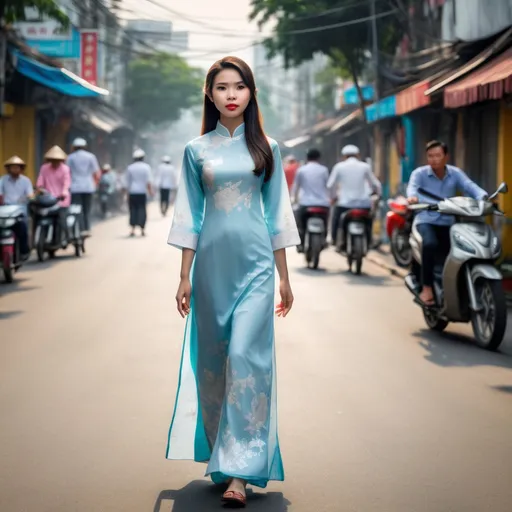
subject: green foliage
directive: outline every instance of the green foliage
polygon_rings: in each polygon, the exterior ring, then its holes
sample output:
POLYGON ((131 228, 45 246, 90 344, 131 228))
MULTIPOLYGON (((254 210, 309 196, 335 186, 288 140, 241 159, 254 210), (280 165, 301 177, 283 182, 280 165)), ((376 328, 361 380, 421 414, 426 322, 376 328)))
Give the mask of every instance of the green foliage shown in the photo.
POLYGON ((138 130, 153 125, 160 125, 178 120, 182 111, 202 102, 202 95, 203 73, 198 69, 190 67, 180 56, 161 53, 136 60, 130 63, 128 71, 125 99, 126 107, 131 121, 138 130))
POLYGON ((348 78, 348 74, 336 67, 330 62, 325 68, 318 72, 315 78, 315 82, 319 86, 319 90, 314 99, 317 112, 325 115, 329 115, 333 111, 336 91, 337 87, 337 82, 339 78, 348 78))
MULTIPOLYGON (((322 53, 330 57, 338 68, 348 70, 353 77, 359 76, 367 64, 372 38, 370 21, 352 23, 355 20, 371 17, 370 1, 363 0, 251 0, 252 10, 250 16, 251 20, 257 20, 261 27, 272 21, 276 21, 273 37, 266 39, 264 43, 271 57, 279 53, 284 55, 287 65, 296 65, 311 59, 317 53, 322 53), (351 23, 340 27, 310 32, 300 32, 341 23, 351 23)), ((377 18, 378 33, 386 36, 381 40, 380 49, 392 53, 401 35, 400 24, 397 20, 397 13, 377 18)), ((388 2, 376 1, 376 12, 378 16, 397 7, 391 0, 388 2)))
POLYGON ((25 20, 25 8, 36 8, 42 17, 44 16, 57 21, 61 24, 63 28, 67 28, 70 23, 68 17, 60 8, 55 0, 0 0, 0 20, 3 20, 7 24, 25 20))

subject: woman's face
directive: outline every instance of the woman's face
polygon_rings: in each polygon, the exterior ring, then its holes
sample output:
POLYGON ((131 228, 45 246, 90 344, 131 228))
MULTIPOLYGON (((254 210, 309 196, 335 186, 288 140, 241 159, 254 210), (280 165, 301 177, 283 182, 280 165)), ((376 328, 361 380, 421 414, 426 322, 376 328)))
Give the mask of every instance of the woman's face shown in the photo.
POLYGON ((229 118, 235 118, 242 116, 251 98, 251 93, 249 88, 245 85, 239 72, 233 69, 226 69, 219 72, 216 76, 214 80, 211 99, 222 116, 229 118))

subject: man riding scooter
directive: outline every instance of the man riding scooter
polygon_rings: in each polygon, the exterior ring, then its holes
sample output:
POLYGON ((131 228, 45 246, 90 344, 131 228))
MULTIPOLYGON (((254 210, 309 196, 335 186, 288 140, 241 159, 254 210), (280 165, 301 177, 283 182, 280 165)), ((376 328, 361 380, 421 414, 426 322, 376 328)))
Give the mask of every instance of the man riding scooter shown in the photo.
MULTIPOLYGON (((426 144, 426 152, 428 165, 417 168, 411 175, 407 190, 408 204, 427 203, 438 203, 433 198, 421 193, 422 190, 430 193, 439 198, 445 199, 456 196, 458 191, 478 200, 484 199, 489 195, 475 183, 460 169, 447 163, 449 158, 447 145, 441 141, 435 140, 426 144)), ((437 255, 440 251, 444 255, 448 254, 450 247, 450 228, 454 221, 452 217, 433 211, 421 211, 416 215, 414 223, 422 238, 422 261, 421 280, 423 288, 419 299, 427 306, 434 304, 433 286, 434 278, 434 269, 437 255)), ((418 272, 417 268, 412 272, 418 272)))
MULTIPOLYGON (((22 174, 26 165, 24 161, 17 156, 13 156, 3 164, 8 174, 0 179, 0 205, 14 205, 27 204, 34 194, 33 186, 30 179, 22 174)), ((13 227, 20 244, 20 256, 22 260, 27 260, 30 254, 29 237, 28 232, 27 217, 25 212, 25 217, 16 223, 13 227)))
MULTIPOLYGON (((373 173, 369 164, 360 160, 360 151, 358 147, 354 145, 346 145, 341 152, 343 160, 334 166, 328 181, 327 186, 332 195, 335 199, 336 206, 334 212, 332 222, 332 244, 336 246, 336 241, 341 214, 353 208, 366 208, 370 209, 372 204, 370 199, 369 190, 380 196, 382 188, 380 183, 373 173)), ((371 241, 372 225, 371 219, 368 226, 368 234, 369 242, 371 241)))
POLYGON ((307 163, 298 169, 295 178, 292 188, 292 196, 298 206, 295 214, 301 240, 301 244, 298 248, 298 252, 303 252, 304 246, 304 240, 309 207, 321 207, 325 208, 325 227, 327 233, 327 226, 330 203, 327 186, 327 183, 329 175, 327 167, 319 163, 321 155, 317 149, 310 149, 307 154, 307 163))

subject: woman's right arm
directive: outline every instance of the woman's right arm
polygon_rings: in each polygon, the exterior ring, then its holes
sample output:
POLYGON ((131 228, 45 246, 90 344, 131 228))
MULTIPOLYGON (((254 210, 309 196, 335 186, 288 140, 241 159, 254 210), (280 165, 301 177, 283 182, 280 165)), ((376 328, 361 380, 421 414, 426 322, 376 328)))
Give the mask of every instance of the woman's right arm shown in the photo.
POLYGON ((182 168, 182 177, 179 185, 175 203, 174 216, 168 239, 169 244, 182 250, 182 263, 180 275, 180 283, 176 297, 178 312, 185 317, 190 311, 191 286, 190 273, 203 223, 205 198, 200 173, 193 150, 192 144, 188 143, 185 149, 182 168))

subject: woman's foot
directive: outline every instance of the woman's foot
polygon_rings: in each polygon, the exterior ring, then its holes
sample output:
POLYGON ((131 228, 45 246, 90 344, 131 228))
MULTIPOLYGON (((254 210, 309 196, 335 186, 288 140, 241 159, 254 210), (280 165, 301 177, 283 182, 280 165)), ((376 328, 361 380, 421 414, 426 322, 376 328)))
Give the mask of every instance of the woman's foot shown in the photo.
POLYGON ((234 478, 229 484, 228 489, 223 495, 222 499, 225 505, 231 508, 244 508, 246 505, 246 482, 240 479, 234 478))
POLYGON ((424 286, 422 291, 420 295, 420 299, 425 305, 429 306, 434 305, 434 297, 432 288, 424 286))

